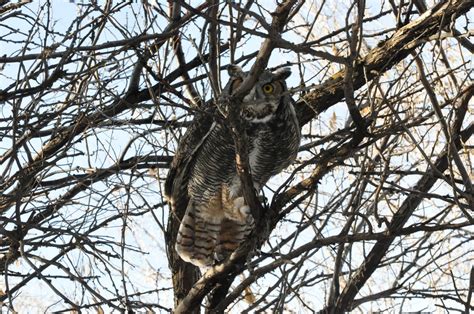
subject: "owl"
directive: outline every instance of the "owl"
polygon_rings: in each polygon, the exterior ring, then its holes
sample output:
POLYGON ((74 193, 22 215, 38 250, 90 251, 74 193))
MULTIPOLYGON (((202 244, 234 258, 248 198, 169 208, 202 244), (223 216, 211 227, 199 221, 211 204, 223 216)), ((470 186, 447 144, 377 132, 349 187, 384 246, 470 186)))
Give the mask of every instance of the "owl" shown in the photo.
MULTIPOLYGON (((246 205, 242 192, 241 182, 236 170, 235 155, 235 147, 230 128, 223 119, 215 119, 219 114, 214 107, 205 110, 197 115, 180 142, 165 183, 165 193, 172 209, 177 217, 184 212, 176 238, 175 248, 179 256, 184 260, 202 268, 208 267, 230 255, 246 238, 255 226, 250 208, 246 205)), ((300 129, 293 105, 293 101, 288 92, 285 80, 290 76, 291 72, 287 67, 274 71, 266 70, 261 75, 255 85, 243 99, 240 115, 248 141, 249 168, 255 190, 259 192, 270 178, 289 166, 296 157, 300 141, 300 129)), ((222 95, 230 95, 242 82, 247 74, 239 66, 229 65, 228 71, 230 78, 223 91, 222 95)))

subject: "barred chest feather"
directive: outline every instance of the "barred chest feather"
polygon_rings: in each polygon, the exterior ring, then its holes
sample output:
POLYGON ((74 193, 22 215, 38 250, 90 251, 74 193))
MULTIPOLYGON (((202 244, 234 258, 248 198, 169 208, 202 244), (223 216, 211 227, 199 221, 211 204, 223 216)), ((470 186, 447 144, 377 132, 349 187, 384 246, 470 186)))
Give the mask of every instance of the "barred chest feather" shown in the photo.
MULTIPOLYGON (((300 140, 299 126, 292 106, 286 103, 269 122, 247 123, 246 130, 249 146, 248 157, 249 155, 250 168, 255 187, 259 190, 270 178, 289 166, 296 156, 300 140)), ((189 194, 202 201, 209 201, 219 190, 223 184, 229 187, 240 185, 235 164, 235 147, 229 129, 221 125, 215 125, 202 147, 200 153, 202 157, 196 160, 190 177, 189 188, 189 194)))
POLYGON ((249 153, 249 160, 252 176, 254 180, 260 188, 273 176, 280 172, 290 165, 295 158, 297 153, 300 141, 300 136, 299 127, 296 121, 296 116, 293 116, 291 108, 287 108, 284 112, 280 113, 266 123, 256 123, 253 127, 251 124, 247 130, 249 139, 251 146, 249 153))

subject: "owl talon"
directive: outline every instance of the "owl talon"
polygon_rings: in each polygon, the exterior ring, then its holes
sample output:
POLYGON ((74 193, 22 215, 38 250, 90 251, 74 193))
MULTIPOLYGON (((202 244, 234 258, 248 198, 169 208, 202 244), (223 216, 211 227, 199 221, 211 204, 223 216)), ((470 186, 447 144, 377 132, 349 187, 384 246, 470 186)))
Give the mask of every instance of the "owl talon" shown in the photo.
POLYGON ((245 203, 245 201, 243 197, 238 197, 233 200, 233 207, 231 212, 227 212, 227 218, 235 221, 244 222, 248 222, 249 220, 249 215, 251 218, 251 213, 250 209, 245 203))
POLYGON ((225 260, 226 256, 221 252, 215 252, 215 260, 216 264, 220 264, 221 263, 225 260))
POLYGON ((248 225, 253 226, 254 222, 254 218, 253 217, 249 206, 248 205, 244 205, 240 207, 239 210, 241 214, 244 218, 248 225))
POLYGON ((240 207, 239 210, 242 215, 242 216, 247 217, 245 216, 251 215, 251 211, 249 206, 248 205, 244 205, 240 207))

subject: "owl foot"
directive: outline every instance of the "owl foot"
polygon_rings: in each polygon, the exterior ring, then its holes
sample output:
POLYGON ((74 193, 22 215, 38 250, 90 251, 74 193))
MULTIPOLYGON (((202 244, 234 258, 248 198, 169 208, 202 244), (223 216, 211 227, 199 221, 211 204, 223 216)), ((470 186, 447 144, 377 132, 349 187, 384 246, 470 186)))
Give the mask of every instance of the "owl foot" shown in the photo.
POLYGON ((240 207, 239 210, 242 216, 245 217, 245 222, 248 224, 246 225, 253 226, 254 224, 254 219, 251 212, 250 208, 248 205, 244 205, 240 207))
POLYGON ((254 224, 254 220, 249 206, 245 204, 245 202, 244 197, 237 197, 233 202, 233 206, 232 211, 231 213, 227 213, 228 218, 233 220, 235 221, 244 222, 248 225, 252 225, 254 224))

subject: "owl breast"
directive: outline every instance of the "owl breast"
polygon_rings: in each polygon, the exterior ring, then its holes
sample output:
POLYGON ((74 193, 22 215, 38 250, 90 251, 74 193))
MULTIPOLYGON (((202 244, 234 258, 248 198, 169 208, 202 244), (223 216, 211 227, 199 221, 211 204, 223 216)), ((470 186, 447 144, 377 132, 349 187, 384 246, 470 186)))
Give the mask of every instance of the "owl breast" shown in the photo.
POLYGON ((299 147, 300 139, 300 133, 293 107, 290 102, 283 108, 279 108, 272 119, 265 123, 251 123, 248 129, 249 137, 252 143, 249 155, 249 159, 252 176, 254 181, 258 183, 259 189, 273 176, 279 173, 291 164, 295 158, 299 147))
MULTIPOLYGON (((276 111, 271 112, 272 118, 261 117, 269 122, 258 122, 248 121, 245 125, 249 145, 248 152, 251 173, 255 188, 259 191, 272 176, 277 174, 290 165, 296 156, 300 141, 300 132, 294 109, 290 102, 284 102, 282 97, 282 102, 276 111)), ((190 176, 189 189, 189 195, 200 201, 205 203, 212 200, 218 194, 222 195, 222 187, 228 189, 234 196, 240 194, 240 180, 237 173, 235 163, 235 146, 229 129, 223 125, 215 124, 199 153, 201 158, 197 159, 190 176)))

